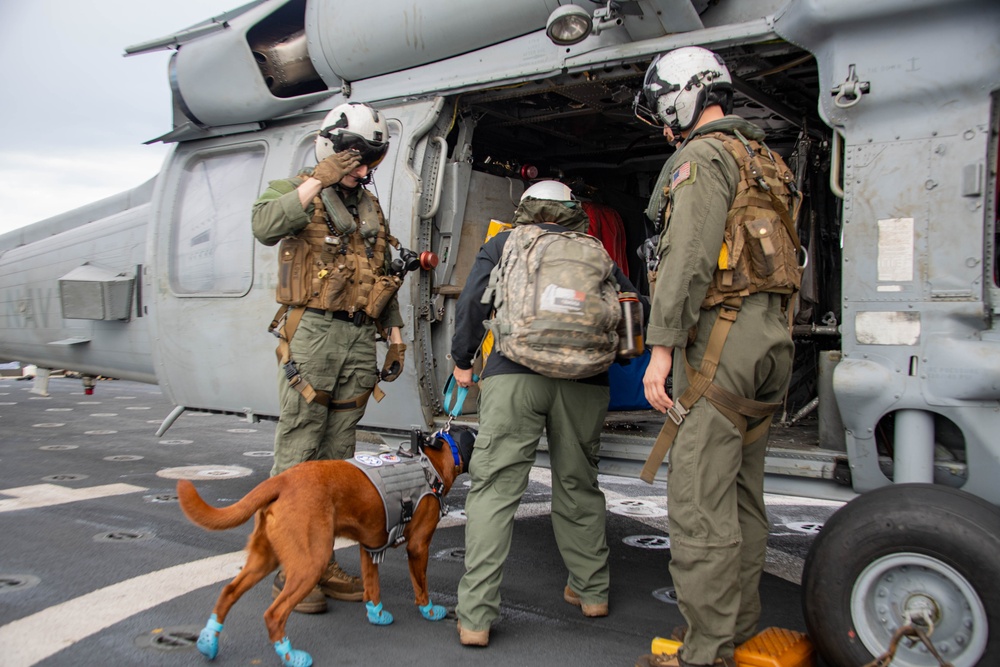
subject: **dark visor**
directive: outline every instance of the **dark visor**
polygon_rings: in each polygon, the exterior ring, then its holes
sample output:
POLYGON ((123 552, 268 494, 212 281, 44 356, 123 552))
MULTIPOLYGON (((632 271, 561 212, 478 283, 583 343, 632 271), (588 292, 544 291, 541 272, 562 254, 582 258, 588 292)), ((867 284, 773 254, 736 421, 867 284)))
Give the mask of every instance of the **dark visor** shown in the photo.
POLYGON ((359 153, 362 163, 372 168, 376 167, 384 158, 388 150, 388 142, 372 142, 355 133, 342 130, 335 134, 327 131, 320 134, 331 141, 335 154, 347 150, 354 150, 359 153))

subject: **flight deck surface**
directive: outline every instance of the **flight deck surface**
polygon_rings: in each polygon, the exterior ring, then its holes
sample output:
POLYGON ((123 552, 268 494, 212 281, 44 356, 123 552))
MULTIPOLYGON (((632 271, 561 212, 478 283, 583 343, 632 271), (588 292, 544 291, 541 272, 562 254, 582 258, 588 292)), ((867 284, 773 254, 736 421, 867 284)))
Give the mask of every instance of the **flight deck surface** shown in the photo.
MULTIPOLYGON (((251 522, 230 531, 208 532, 186 521, 176 501, 176 476, 192 477, 200 493, 213 505, 231 504, 268 476, 272 461, 274 422, 251 423, 233 415, 186 412, 159 438, 155 432, 173 408, 158 386, 114 380, 98 381, 93 395, 85 395, 79 379, 52 378, 45 397, 31 392, 32 381, 0 377, 0 662, 4 667, 106 665, 180 666, 208 664, 193 645, 222 586, 237 573, 251 522)), ((536 665, 632 665, 658 635, 665 637, 684 620, 672 598, 665 485, 605 475, 599 479, 607 497, 612 590, 609 617, 590 619, 561 599, 566 576, 551 530, 549 469, 535 468, 517 516, 511 552, 504 569, 501 613, 485 650, 459 645, 453 612, 458 582, 463 572, 464 506, 469 476, 461 476, 446 499, 449 508, 432 541, 428 577, 432 601, 449 609, 449 616, 435 623, 424 620, 415 607, 403 548, 390 551, 380 569, 383 605, 396 617, 392 626, 369 625, 362 603, 329 601, 329 612, 316 615, 293 614, 286 629, 294 647, 311 652, 315 665, 479 665, 528 667, 536 665)), ((761 625, 805 631, 799 592, 802 563, 816 530, 840 503, 772 495, 767 496, 771 527, 766 570, 761 583, 763 610, 761 625)), ((261 617, 271 598, 270 576, 240 599, 226 620, 215 665, 278 665, 261 617)), ((338 549, 338 560, 348 572, 360 573, 357 546, 338 549)), ((379 445, 360 441, 358 451, 379 451, 379 445)), ((381 449, 395 451, 401 442, 388 442, 381 449)))

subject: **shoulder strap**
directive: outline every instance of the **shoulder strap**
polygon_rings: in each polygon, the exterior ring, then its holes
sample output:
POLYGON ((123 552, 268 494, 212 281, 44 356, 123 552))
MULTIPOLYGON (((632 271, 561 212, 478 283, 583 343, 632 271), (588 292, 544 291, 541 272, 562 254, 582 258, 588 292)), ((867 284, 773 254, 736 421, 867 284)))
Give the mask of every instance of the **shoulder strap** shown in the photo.
MULTIPOLYGON (((721 132, 715 132, 703 136, 716 138, 722 142, 727 150, 734 158, 742 171, 751 177, 763 191, 767 193, 783 225, 789 233, 797 252, 802 246, 792 218, 787 207, 764 180, 763 169, 760 163, 760 157, 753 148, 750 142, 738 131, 734 130, 735 137, 721 132)), ((778 164, 772 156, 772 162, 777 170, 778 164)), ((767 153, 771 155, 769 148, 767 153)), ((798 211, 796 206, 796 217, 798 211)))

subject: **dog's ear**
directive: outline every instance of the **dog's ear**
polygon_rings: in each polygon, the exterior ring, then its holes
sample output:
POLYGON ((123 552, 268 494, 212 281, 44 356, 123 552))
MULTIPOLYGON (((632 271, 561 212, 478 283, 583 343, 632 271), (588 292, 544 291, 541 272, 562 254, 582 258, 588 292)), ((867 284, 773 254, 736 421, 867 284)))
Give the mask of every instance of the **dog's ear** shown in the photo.
POLYGON ((469 427, 457 427, 451 430, 451 434, 456 442, 460 449, 464 447, 473 448, 478 433, 473 429, 469 427))
POLYGON ((468 471, 477 435, 477 431, 469 427, 461 427, 457 430, 453 430, 452 434, 459 452, 459 456, 462 461, 464 470, 468 471))

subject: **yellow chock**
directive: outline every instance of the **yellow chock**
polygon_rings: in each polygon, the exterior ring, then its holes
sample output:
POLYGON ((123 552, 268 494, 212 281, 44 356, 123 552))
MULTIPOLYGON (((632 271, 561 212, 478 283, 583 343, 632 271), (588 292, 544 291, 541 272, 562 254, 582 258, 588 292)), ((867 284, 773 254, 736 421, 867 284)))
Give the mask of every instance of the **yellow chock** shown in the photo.
POLYGON ((655 637, 652 641, 652 645, 651 652, 654 654, 664 654, 662 655, 676 654, 681 646, 681 643, 671 639, 667 639, 659 637, 655 637))
POLYGON ((815 663, 815 650, 807 635, 794 631, 770 626, 736 648, 735 656, 738 667, 812 667, 815 663))
MULTIPOLYGON (((738 667, 815 667, 815 650, 811 642, 805 634, 798 632, 770 626, 736 648, 734 656, 738 667)), ((677 653, 682 644, 674 640, 657 637, 652 640, 652 654, 670 654, 677 653)))

